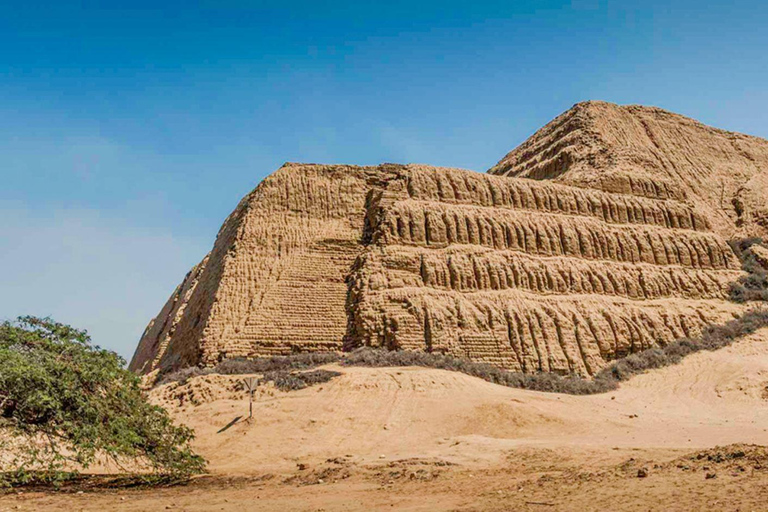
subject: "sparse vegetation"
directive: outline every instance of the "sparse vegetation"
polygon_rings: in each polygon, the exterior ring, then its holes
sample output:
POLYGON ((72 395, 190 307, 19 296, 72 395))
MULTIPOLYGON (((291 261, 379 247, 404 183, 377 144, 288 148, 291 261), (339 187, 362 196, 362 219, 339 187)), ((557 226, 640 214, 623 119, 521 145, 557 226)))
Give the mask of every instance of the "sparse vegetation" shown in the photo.
POLYGON ((288 391, 327 381, 340 374, 334 371, 320 370, 309 372, 296 372, 291 370, 304 370, 335 362, 346 366, 397 367, 418 366, 459 372, 504 386, 529 390, 580 395, 603 393, 617 388, 619 383, 646 371, 676 364, 686 356, 704 350, 715 350, 725 347, 763 327, 768 327, 768 309, 760 307, 749 311, 738 318, 719 326, 709 326, 698 338, 685 338, 665 346, 644 350, 613 362, 590 379, 574 375, 564 376, 546 372, 532 374, 508 371, 485 363, 479 363, 445 354, 414 351, 390 350, 366 347, 345 354, 329 353, 303 354, 250 360, 238 359, 223 362, 213 369, 185 369, 166 376, 162 382, 183 381, 194 375, 213 373, 230 374, 264 374, 259 383, 272 382, 281 390, 288 391))
POLYGON ((686 356, 696 352, 707 350, 711 351, 726 347, 741 338, 754 332, 763 327, 768 327, 768 309, 760 307, 749 311, 738 318, 721 325, 707 327, 700 337, 694 339, 690 338, 685 338, 660 348, 654 348, 639 352, 618 360, 606 367, 594 377, 593 381, 621 382, 627 380, 633 376, 651 369, 659 368, 676 364, 686 356))
POLYGON ((478 363, 444 354, 410 351, 392 351, 368 348, 361 348, 344 356, 342 364, 352 366, 386 367, 399 366, 419 366, 460 372, 494 383, 510 387, 530 390, 574 394, 589 394, 607 391, 616 387, 615 383, 605 381, 595 382, 576 376, 562 376, 547 372, 532 374, 507 371, 486 363, 478 363))
POLYGON ((92 345, 86 332, 48 319, 21 317, 17 321, 0 323, 0 435, 0 484, 10 485, 35 481, 59 481, 76 475, 72 471, 87 468, 99 458, 104 458, 123 468, 129 463, 158 475, 182 478, 203 471, 206 462, 189 447, 194 434, 189 428, 174 425, 166 411, 149 403, 139 384, 139 378, 124 368, 124 361, 116 354, 92 345))
POLYGON ((341 375, 341 373, 334 371, 320 369, 311 371, 299 372, 290 372, 285 370, 271 371, 265 373, 263 377, 259 380, 259 384, 264 384, 268 382, 273 382, 276 387, 282 391, 289 391, 302 389, 314 385, 327 382, 333 378, 341 375))
POLYGON ((188 367, 175 371, 160 375, 156 381, 156 385, 161 385, 173 382, 184 384, 190 379, 196 377, 216 373, 214 369, 202 368, 195 366, 188 367))
POLYGON ((304 370, 339 361, 341 356, 333 352, 309 352, 286 356, 276 356, 267 358, 247 359, 236 359, 226 360, 218 364, 215 368, 216 373, 225 374, 235 374, 258 373, 295 370, 304 370))
POLYGON ((749 239, 735 240, 730 242, 732 248, 742 262, 742 269, 748 274, 740 278, 730 286, 730 294, 731 300, 741 303, 752 301, 768 301, 768 272, 765 267, 758 262, 754 254, 749 249, 754 246, 760 246, 768 248, 768 245, 760 238, 747 238, 749 239))
POLYGON ((303 353, 286 356, 277 356, 266 358, 256 358, 252 359, 236 358, 225 360, 212 368, 189 367, 162 375, 157 380, 157 385, 173 382, 183 383, 193 377, 210 374, 234 375, 278 373, 289 374, 293 371, 311 369, 322 365, 340 361, 342 355, 332 352, 315 352, 313 353, 303 353))

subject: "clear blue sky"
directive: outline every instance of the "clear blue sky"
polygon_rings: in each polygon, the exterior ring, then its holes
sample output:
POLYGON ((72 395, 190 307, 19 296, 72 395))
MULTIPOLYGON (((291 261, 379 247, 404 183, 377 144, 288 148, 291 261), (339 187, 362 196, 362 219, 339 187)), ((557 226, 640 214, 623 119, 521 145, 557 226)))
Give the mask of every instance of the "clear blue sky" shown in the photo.
POLYGON ((3 2, 0 6, 0 319, 24 314, 47 315, 91 330, 96 342, 129 358, 144 327, 189 268, 209 250, 221 222, 244 194, 285 161, 341 163, 417 162, 485 170, 544 123, 580 100, 593 99, 660 106, 724 128, 768 138, 768 6, 765 2, 642 1, 500 2, 485 1, 261 2, 211 0, 195 2, 3 2))

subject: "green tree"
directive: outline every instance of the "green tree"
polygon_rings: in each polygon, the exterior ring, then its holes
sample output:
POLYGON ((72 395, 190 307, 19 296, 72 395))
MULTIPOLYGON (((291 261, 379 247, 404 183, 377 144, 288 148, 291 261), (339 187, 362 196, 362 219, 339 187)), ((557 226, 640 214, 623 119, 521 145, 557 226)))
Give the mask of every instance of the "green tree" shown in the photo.
POLYGON ((0 323, 0 462, 3 471, 21 475, 35 469, 56 475, 72 465, 84 469, 102 456, 123 468, 127 462, 150 470, 156 474, 183 477, 204 471, 205 461, 193 452, 190 446, 194 431, 186 427, 174 425, 165 409, 149 403, 137 376, 124 368, 124 360, 116 354, 92 345, 86 332, 54 321, 48 318, 20 317, 14 322, 0 323))

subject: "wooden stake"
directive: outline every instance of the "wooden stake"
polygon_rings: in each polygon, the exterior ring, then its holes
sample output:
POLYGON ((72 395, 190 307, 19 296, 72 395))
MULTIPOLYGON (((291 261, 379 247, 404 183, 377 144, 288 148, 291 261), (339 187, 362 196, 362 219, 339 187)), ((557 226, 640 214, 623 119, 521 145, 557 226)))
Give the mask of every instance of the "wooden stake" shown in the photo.
POLYGON ((246 379, 242 379, 249 394, 249 419, 252 419, 253 415, 253 394, 255 391, 257 384, 256 378, 251 377, 246 379))

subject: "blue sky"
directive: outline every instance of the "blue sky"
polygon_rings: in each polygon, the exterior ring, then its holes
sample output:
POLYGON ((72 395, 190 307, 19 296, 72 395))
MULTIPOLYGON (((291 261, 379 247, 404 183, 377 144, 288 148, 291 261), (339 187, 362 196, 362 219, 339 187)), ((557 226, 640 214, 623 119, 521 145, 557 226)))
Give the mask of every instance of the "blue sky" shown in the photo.
POLYGON ((714 5, 690 1, 612 2, 596 0, 561 2, 424 1, 352 2, 207 2, 0 2, 0 319, 25 314, 45 315, 89 329, 97 343, 129 358, 145 326, 189 268, 209 250, 221 222, 247 192, 285 161, 341 163, 417 162, 485 170, 542 125, 578 101, 593 99, 660 106, 723 128, 768 137, 768 3, 737 1, 714 5))

